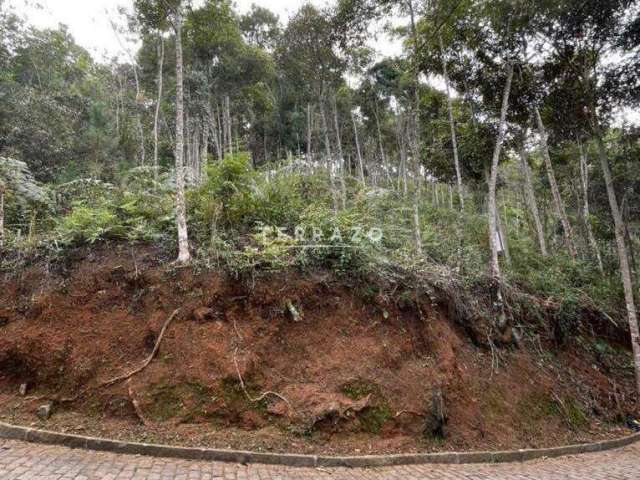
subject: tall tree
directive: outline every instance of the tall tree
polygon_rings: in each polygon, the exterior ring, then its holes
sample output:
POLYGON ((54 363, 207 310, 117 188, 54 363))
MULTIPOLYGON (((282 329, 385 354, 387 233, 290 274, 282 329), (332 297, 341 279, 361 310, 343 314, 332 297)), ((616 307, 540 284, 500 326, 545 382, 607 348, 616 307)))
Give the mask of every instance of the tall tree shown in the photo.
POLYGON ((540 29, 550 48, 551 54, 545 65, 546 80, 551 86, 547 101, 555 106, 565 107, 556 110, 558 117, 556 121, 559 131, 574 130, 569 134, 590 136, 595 145, 605 183, 605 187, 613 223, 621 279, 623 286, 635 367, 637 390, 640 396, 640 336, 627 243, 625 236, 626 228, 615 189, 605 138, 606 128, 611 119, 613 108, 628 99, 628 79, 620 75, 607 59, 617 55, 624 55, 621 46, 630 47, 623 37, 627 32, 626 25, 630 7, 634 6, 634 0, 612 0, 607 2, 587 1, 578 10, 570 0, 562 0, 553 3, 541 2, 539 10, 542 20, 540 29))
POLYGON ((185 263, 190 262, 190 257, 186 212, 185 184, 184 145, 185 134, 184 129, 184 80, 183 35, 183 21, 184 9, 183 0, 136 0, 135 4, 139 19, 143 24, 159 30, 165 28, 169 25, 173 28, 175 36, 176 66, 176 123, 175 146, 175 164, 176 186, 175 207, 178 236, 178 262, 185 263))
POLYGON ((158 179, 159 163, 158 157, 159 153, 159 140, 160 116, 163 92, 163 79, 164 73, 163 73, 165 49, 164 40, 160 33, 158 36, 158 66, 157 89, 157 96, 154 120, 154 128, 153 132, 154 136, 154 154, 153 159, 154 173, 156 180, 158 179))
POLYGON ((548 253, 544 229, 542 223, 532 181, 531 170, 528 163, 525 143, 526 133, 523 133, 521 142, 521 146, 519 154, 520 166, 521 174, 524 182, 525 200, 532 217, 540 251, 543 257, 547 257, 548 253))
POLYGON ((562 225, 563 233, 565 244, 572 258, 576 259, 577 255, 574 239, 573 230, 567 214, 565 204, 560 193, 549 151, 548 140, 548 135, 538 108, 534 106, 534 114, 540 140, 540 146, 548 178, 552 193, 553 203, 555 211, 562 225))

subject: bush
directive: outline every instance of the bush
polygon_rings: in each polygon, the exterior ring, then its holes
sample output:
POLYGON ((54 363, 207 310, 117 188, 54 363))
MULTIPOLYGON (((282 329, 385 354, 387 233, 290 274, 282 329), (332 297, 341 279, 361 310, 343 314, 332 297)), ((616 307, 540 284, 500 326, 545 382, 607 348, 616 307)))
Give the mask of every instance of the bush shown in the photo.
POLYGON ((205 182, 198 188, 189 193, 189 201, 192 216, 196 222, 205 227, 218 222, 222 225, 228 227, 235 227, 246 224, 255 208, 254 197, 252 193, 255 183, 255 173, 251 168, 248 154, 244 153, 226 156, 223 160, 210 165, 207 169, 207 176, 205 182))
POLYGON ((72 211, 60 221, 56 228, 56 234, 60 241, 67 244, 86 242, 93 243, 100 239, 111 237, 118 237, 122 236, 123 228, 115 212, 107 205, 96 207, 90 207, 82 204, 78 204, 72 207, 72 211))
POLYGON ((126 188, 118 188, 96 181, 83 181, 68 183, 63 190, 67 196, 72 191, 79 198, 68 207, 69 211, 58 223, 55 229, 55 236, 63 243, 93 243, 98 240, 110 238, 125 239, 132 241, 146 241, 157 240, 164 235, 173 233, 174 221, 173 196, 170 189, 164 184, 155 182, 152 169, 144 168, 135 168, 127 176, 126 188))

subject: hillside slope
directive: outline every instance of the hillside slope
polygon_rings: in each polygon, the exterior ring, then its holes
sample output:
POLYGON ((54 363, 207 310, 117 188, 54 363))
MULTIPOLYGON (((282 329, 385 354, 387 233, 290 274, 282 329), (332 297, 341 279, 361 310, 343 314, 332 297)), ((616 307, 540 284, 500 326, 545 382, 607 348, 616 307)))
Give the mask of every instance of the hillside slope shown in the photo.
POLYGON ((236 278, 204 269, 178 268, 163 263, 163 255, 153 248, 112 245, 77 252, 65 263, 36 262, 23 270, 5 273, 0 283, 0 419, 32 424, 37 406, 54 399, 54 415, 40 426, 138 440, 239 448, 358 453, 450 449, 493 449, 548 446, 624 434, 625 415, 633 412, 633 377, 623 329, 601 325, 588 319, 560 338, 549 319, 517 319, 523 337, 518 343, 478 342, 469 328, 452 319, 447 302, 406 290, 385 290, 359 280, 342 279, 327 271, 262 273, 250 278, 236 278), (125 381, 101 388, 98 384, 136 368, 151 354, 163 324, 175 309, 180 309, 160 343, 158 354, 142 372, 125 381), (18 395, 19 386, 27 383, 27 396, 18 395))

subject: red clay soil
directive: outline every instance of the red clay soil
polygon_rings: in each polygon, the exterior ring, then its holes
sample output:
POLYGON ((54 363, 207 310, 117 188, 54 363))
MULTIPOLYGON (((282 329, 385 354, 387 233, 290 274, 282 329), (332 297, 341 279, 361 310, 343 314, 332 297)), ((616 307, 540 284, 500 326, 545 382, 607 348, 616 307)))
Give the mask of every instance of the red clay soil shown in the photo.
POLYGON ((66 266, 38 263, 0 278, 0 419, 52 429, 133 440, 246 449, 333 453, 367 453, 543 447, 628 434, 622 420, 632 409, 633 378, 627 349, 603 343, 582 334, 558 349, 545 331, 533 326, 519 348, 493 350, 474 346, 463 329, 447 318, 446 310, 427 301, 407 302, 395 295, 372 294, 369 286, 338 279, 329 272, 263 274, 246 281, 209 271, 163 265, 158 250, 114 245, 84 251, 66 266), (164 322, 177 307, 180 311, 168 330, 151 365, 128 382, 97 388, 99 383, 134 369, 150 355, 164 322), (35 410, 49 399, 71 397, 83 391, 75 402, 56 402, 53 416, 44 422, 36 418, 35 410), (439 424, 434 403, 440 393, 447 423, 439 424), (29 385, 26 397, 17 394, 22 383, 29 385), (290 312, 289 303, 300 313, 300 319, 290 312))

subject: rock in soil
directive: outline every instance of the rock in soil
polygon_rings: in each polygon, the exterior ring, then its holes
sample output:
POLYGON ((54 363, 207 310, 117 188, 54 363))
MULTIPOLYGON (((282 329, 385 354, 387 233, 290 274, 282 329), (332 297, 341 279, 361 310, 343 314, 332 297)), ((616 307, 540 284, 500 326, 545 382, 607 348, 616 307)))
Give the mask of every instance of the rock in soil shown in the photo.
POLYGON ((50 402, 49 403, 42 405, 37 409, 36 413, 37 417, 41 419, 42 420, 46 420, 50 418, 53 412, 53 404, 54 403, 50 402))

